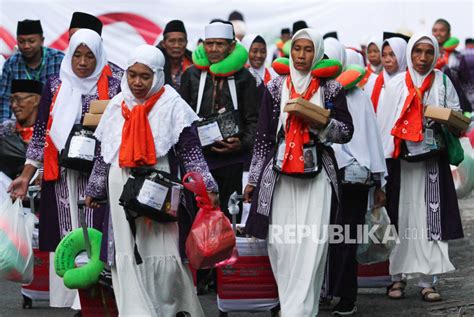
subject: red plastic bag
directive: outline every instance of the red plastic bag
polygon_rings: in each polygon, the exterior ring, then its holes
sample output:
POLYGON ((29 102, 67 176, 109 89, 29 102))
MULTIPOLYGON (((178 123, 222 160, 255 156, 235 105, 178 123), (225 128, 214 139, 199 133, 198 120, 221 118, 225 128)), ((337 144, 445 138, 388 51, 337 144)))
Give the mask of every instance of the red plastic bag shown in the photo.
POLYGON ((183 177, 183 185, 189 190, 196 194, 196 198, 199 209, 186 242, 186 254, 192 267, 196 269, 213 268, 216 263, 223 261, 232 256, 236 241, 235 236, 230 221, 219 208, 217 209, 212 208, 203 180, 200 174, 194 172, 190 172, 183 177))

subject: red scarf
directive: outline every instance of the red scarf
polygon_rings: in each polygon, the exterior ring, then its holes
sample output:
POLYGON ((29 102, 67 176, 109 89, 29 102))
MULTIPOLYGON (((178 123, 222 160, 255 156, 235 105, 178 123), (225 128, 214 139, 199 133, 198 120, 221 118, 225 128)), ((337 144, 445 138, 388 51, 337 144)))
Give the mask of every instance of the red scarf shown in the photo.
POLYGON ((165 91, 163 86, 157 93, 152 96, 143 104, 135 106, 131 111, 126 105, 124 101, 122 103, 122 114, 125 119, 122 131, 122 140, 119 155, 119 167, 126 167, 151 166, 155 165, 157 161, 154 141, 148 118, 148 114, 165 91))
POLYGON ((451 51, 447 51, 445 50, 438 59, 436 64, 435 67, 436 69, 441 70, 444 66, 448 65, 449 58, 451 53, 452 53, 451 51))
MULTIPOLYGON (((304 167, 303 146, 310 141, 309 127, 308 124, 301 119, 295 116, 290 114, 287 120, 287 127, 285 137, 285 154, 282 165, 282 171, 286 173, 304 173, 304 167)), ((319 88, 320 83, 319 78, 313 77, 305 93, 299 95, 295 90, 291 80, 291 76, 288 76, 286 84, 290 92, 290 99, 301 97, 309 101, 319 88)))
POLYGON ((29 127, 25 128, 23 127, 17 122, 16 124, 15 131, 20 134, 21 137, 24 142, 29 143, 32 137, 33 133, 33 127, 29 127))
POLYGON ((370 63, 366 68, 366 73, 362 79, 357 85, 359 88, 363 88, 367 82, 368 82, 369 78, 373 72, 373 71, 370 66, 370 63))
POLYGON ((384 84, 384 80, 383 71, 377 76, 377 78, 375 82, 374 88, 372 92, 371 98, 375 113, 376 111, 377 113, 378 104, 381 92, 382 89, 384 84))
POLYGON ((268 69, 266 67, 265 70, 264 80, 263 80, 265 85, 265 87, 272 78, 271 77, 271 75, 268 69))
MULTIPOLYGON (((44 181, 56 181, 59 177, 59 172, 58 151, 55 146, 49 133, 53 122, 53 118, 52 113, 56 100, 58 93, 61 88, 61 84, 55 94, 52 101, 50 108, 49 118, 47 123, 46 136, 44 147, 44 181)), ((108 65, 106 65, 103 70, 99 79, 97 83, 97 89, 99 100, 105 100, 110 99, 109 94, 109 90, 108 75, 106 74, 111 74, 111 71, 108 65)))
POLYGON ((422 101, 424 95, 431 87, 435 74, 433 70, 425 79, 419 89, 415 87, 409 72, 407 70, 405 80, 408 90, 408 95, 406 98, 401 114, 391 132, 394 137, 395 149, 394 148, 393 158, 398 158, 401 151, 401 144, 402 140, 406 140, 415 142, 419 142, 423 140, 423 113, 424 109, 422 101))

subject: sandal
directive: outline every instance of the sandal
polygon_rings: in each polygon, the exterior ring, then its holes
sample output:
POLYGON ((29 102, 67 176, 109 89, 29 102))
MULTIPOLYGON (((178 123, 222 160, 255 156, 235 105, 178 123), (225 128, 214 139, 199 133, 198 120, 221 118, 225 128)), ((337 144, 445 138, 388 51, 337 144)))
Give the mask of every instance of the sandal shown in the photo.
POLYGON ((441 296, 436 290, 434 287, 425 287, 427 288, 422 288, 420 291, 421 296, 423 301, 430 302, 435 302, 440 301, 442 300, 441 296))
POLYGON ((405 297, 405 289, 407 284, 405 280, 404 282, 403 280, 401 281, 395 282, 388 286, 387 289, 386 293, 390 299, 401 299, 405 297), (392 294, 395 292, 399 292, 398 295, 392 294))

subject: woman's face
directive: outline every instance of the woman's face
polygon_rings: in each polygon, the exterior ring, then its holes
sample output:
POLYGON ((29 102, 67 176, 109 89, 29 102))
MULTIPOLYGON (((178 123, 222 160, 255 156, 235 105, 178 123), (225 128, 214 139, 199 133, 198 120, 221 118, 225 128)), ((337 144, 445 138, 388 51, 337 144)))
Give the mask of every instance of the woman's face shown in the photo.
POLYGON ((382 54, 382 61, 384 69, 386 70, 389 75, 393 74, 397 72, 399 67, 398 62, 396 56, 390 46, 391 45, 386 45, 383 47, 382 54))
POLYGON ((422 43, 415 45, 411 53, 411 57, 413 65, 414 70, 418 72, 419 74, 423 75, 427 74, 430 70, 434 60, 434 56, 435 52, 433 45, 425 43, 422 43))
POLYGON ((96 58, 90 49, 86 45, 80 44, 76 49, 73 55, 72 60, 72 69, 75 75, 81 78, 86 78, 92 75, 96 67, 97 63, 96 58))
POLYGON ((313 61, 315 54, 315 49, 312 41, 307 39, 296 39, 292 45, 291 51, 291 55, 295 69, 299 71, 305 72, 309 72, 311 70, 313 61))
POLYGON ((250 65, 254 68, 258 69, 263 66, 267 56, 267 52, 266 45, 262 43, 253 43, 250 48, 249 53, 249 57, 250 65))
POLYGON ((380 51, 376 45, 372 43, 373 44, 370 44, 367 50, 367 56, 370 63, 371 64, 375 66, 381 65, 380 64, 381 62, 380 51))
POLYGON ((127 81, 131 91, 135 98, 139 99, 143 99, 146 97, 152 86, 153 82, 154 73, 149 67, 145 65, 140 63, 136 63, 127 69, 127 81))

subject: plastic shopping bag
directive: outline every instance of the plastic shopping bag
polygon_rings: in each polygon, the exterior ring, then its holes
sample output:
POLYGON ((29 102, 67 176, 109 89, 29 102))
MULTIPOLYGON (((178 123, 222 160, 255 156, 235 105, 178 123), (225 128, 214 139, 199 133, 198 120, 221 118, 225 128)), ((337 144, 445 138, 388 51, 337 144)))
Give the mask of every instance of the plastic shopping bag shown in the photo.
POLYGON ((192 172, 185 175, 183 179, 183 185, 189 190, 196 194, 196 198, 199 209, 186 242, 186 254, 192 267, 196 269, 213 268, 216 263, 223 261, 231 257, 236 243, 236 238, 229 220, 220 209, 213 209, 202 178, 200 174, 192 172))
POLYGON ((357 252, 357 260, 359 264, 371 264, 385 261, 389 259, 390 254, 396 243, 393 238, 395 234, 395 228, 391 227, 391 222, 385 207, 375 209, 369 209, 366 214, 365 223, 368 227, 368 232, 372 232, 377 241, 375 241, 369 236, 367 242, 359 245, 357 252), (392 239, 387 239, 385 242, 385 238, 392 238, 392 239))
POLYGON ((9 198, 0 205, 0 278, 4 278, 11 281, 26 284, 32 283, 33 277, 33 271, 34 261, 32 245, 32 237, 34 228, 35 216, 30 213, 24 213, 21 202, 18 198, 13 204, 9 198))

